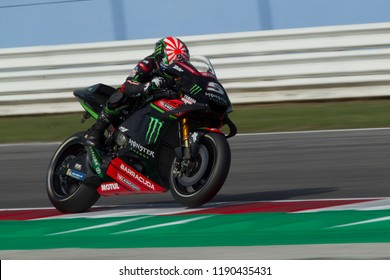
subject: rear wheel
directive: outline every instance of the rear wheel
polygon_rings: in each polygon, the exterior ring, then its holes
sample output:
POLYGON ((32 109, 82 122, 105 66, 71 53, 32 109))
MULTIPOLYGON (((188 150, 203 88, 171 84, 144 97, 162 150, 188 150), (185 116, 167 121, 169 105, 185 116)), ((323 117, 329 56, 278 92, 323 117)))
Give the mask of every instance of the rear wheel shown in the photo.
POLYGON ((82 140, 84 133, 80 132, 70 137, 62 143, 55 153, 50 163, 47 176, 47 191, 49 199, 55 208, 62 212, 74 213, 87 211, 98 200, 100 196, 96 189, 96 187, 88 185, 67 175, 70 163, 75 161, 80 162, 80 166, 85 165, 87 153, 82 140))
POLYGON ((207 202, 215 196, 221 188, 225 181, 230 168, 231 157, 229 144, 224 136, 218 133, 206 133, 200 140, 199 153, 197 157, 190 161, 191 168, 184 172, 181 171, 181 164, 175 159, 172 166, 170 176, 170 187, 173 197, 183 205, 189 207, 198 207, 207 202))

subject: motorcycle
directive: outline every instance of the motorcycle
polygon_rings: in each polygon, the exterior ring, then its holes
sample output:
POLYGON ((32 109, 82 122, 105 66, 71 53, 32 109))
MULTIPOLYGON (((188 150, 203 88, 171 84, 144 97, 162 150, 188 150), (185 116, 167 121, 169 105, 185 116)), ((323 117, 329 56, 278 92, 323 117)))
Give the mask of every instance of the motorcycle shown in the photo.
MULTIPOLYGON (((231 154, 227 138, 233 137, 237 132, 237 128, 227 115, 232 112, 232 105, 225 90, 218 80, 209 59, 202 57, 193 57, 190 63, 178 62, 170 65, 166 71, 174 78, 175 86, 138 99, 132 108, 122 110, 120 114, 105 132, 105 149, 99 152, 93 147, 86 144, 86 136, 90 130, 79 132, 66 139, 57 149, 49 165, 47 177, 47 194, 52 204, 60 211, 66 213, 84 212, 94 205, 100 196, 161 193, 170 191, 175 200, 184 206, 192 208, 201 206, 213 198, 223 186, 230 168, 231 154), (221 129, 225 124, 229 128, 227 136, 221 129)), ((85 110, 82 122, 90 117, 97 118, 107 100, 117 89, 103 84, 97 84, 84 89, 73 91, 75 96, 85 110)))

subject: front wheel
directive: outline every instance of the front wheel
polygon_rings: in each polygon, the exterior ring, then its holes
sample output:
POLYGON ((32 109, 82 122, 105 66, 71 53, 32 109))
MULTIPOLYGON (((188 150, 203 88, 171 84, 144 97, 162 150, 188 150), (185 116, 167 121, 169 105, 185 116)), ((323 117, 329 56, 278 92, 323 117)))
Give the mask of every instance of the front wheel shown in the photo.
POLYGON ((89 209, 98 200, 100 196, 95 187, 86 184, 67 175, 69 169, 69 165, 77 163, 81 169, 86 161, 86 150, 83 144, 82 138, 85 133, 81 132, 72 136, 63 142, 54 154, 49 166, 47 178, 47 194, 52 204, 60 211, 66 213, 72 213, 83 212, 89 209))
POLYGON ((198 207, 207 202, 215 196, 221 188, 225 181, 230 168, 231 157, 230 148, 225 136, 218 133, 206 133, 200 140, 199 152, 197 157, 191 161, 192 169, 188 172, 179 172, 180 165, 175 158, 172 166, 170 176, 170 189, 172 194, 175 199, 185 206, 190 207, 198 207))

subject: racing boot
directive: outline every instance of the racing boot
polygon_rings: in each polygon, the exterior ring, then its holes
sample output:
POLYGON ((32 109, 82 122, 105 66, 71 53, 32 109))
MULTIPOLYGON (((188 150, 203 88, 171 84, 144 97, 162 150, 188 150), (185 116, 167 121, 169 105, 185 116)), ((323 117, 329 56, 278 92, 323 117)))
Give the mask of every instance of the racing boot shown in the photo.
POLYGON ((92 129, 93 130, 88 133, 87 139, 86 137, 87 143, 87 145, 91 146, 99 150, 104 150, 104 132, 112 122, 112 116, 106 113, 105 110, 102 110, 98 117, 97 121, 92 129))
POLYGON ((104 151, 104 132, 112 122, 112 116, 108 114, 103 110, 100 114, 94 126, 88 134, 86 138, 87 150, 87 179, 83 182, 93 185, 99 186, 101 181, 104 176, 105 171, 103 170, 102 161, 101 151, 104 151))

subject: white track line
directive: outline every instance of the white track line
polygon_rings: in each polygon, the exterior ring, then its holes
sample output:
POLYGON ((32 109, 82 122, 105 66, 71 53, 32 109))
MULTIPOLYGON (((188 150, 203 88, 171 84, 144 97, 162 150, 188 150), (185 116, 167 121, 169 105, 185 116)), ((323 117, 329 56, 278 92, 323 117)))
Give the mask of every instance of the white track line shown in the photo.
POLYGON ((346 227, 358 225, 370 223, 372 223, 384 221, 390 220, 390 216, 386 216, 388 217, 385 217, 373 219, 357 222, 346 224, 340 225, 329 227, 330 228, 335 228, 346 227))
POLYGON ((212 216, 200 216, 202 217, 198 217, 190 219, 189 219, 173 222, 161 224, 154 225, 145 227, 137 228, 129 230, 118 232, 112 234, 121 234, 133 232, 146 230, 158 228, 171 226, 189 223, 195 221, 207 218, 209 218, 212 216))
POLYGON ((132 222, 143 219, 150 218, 153 216, 144 216, 142 217, 134 218, 125 220, 107 223, 93 226, 75 229, 66 231, 49 234, 47 234, 47 236, 51 236, 58 235, 66 234, 70 233, 83 231, 95 229, 107 227, 110 227, 126 223, 132 222))

